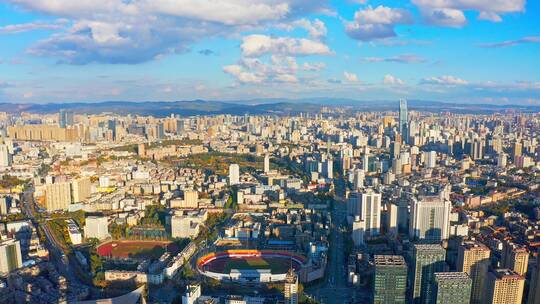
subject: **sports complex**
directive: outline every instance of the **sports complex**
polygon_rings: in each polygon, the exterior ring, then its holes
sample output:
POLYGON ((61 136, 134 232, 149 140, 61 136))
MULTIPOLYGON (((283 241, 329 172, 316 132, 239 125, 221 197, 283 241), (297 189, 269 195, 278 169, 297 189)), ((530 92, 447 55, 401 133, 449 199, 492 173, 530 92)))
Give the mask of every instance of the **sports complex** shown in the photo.
POLYGON ((121 259, 136 259, 134 260, 159 257, 165 250, 170 250, 171 242, 163 241, 147 241, 125 240, 119 240, 103 243, 96 248, 97 254, 103 257, 121 259))
POLYGON ((197 268, 200 273, 207 277, 226 282, 251 283, 264 283, 284 281, 287 273, 291 267, 297 272, 304 266, 306 261, 305 257, 287 251, 259 250, 240 249, 238 250, 229 250, 211 253, 199 258, 197 262, 197 268))

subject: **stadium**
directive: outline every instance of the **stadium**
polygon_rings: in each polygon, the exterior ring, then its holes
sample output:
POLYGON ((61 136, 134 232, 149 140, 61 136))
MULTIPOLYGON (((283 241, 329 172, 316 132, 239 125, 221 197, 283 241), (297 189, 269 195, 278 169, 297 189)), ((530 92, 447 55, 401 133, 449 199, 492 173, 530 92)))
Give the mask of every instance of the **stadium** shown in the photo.
POLYGON ((304 266, 306 259, 302 256, 292 253, 284 251, 262 250, 229 250, 208 254, 198 259, 197 264, 198 271, 204 276, 225 282, 248 283, 267 283, 284 281, 288 270, 292 267, 297 272, 304 266))

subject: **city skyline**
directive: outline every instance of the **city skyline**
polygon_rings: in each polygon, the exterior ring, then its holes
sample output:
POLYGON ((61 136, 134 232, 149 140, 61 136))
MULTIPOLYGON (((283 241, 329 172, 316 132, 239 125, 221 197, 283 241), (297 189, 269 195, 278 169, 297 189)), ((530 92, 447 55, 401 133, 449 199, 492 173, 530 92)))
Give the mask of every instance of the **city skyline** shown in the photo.
POLYGON ((540 62, 536 60, 540 39, 538 29, 540 3, 523 0, 499 1, 469 0, 424 1, 387 1, 223 0, 217 4, 204 1, 92 1, 4 0, 0 4, 0 53, 0 102, 35 103, 60 102, 91 102, 111 100, 142 101, 165 101, 198 99, 213 100, 241 100, 265 98, 348 98, 360 100, 390 100, 402 98, 448 102, 540 105, 540 62))

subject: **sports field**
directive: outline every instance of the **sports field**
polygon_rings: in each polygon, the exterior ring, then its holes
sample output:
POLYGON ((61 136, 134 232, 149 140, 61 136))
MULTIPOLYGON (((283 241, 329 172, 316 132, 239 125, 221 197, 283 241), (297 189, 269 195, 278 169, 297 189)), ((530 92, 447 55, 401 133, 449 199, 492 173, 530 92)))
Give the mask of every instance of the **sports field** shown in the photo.
POLYGON ((288 259, 272 257, 231 257, 226 259, 215 260, 208 265, 210 271, 222 273, 230 273, 232 269, 244 270, 249 269, 269 269, 274 274, 286 273, 291 266, 291 262, 293 268, 298 269, 300 265, 288 259))
POLYGON ((105 243, 97 247, 97 253, 101 256, 115 258, 129 258, 136 259, 157 258, 163 254, 170 242, 162 241, 114 241, 105 243))

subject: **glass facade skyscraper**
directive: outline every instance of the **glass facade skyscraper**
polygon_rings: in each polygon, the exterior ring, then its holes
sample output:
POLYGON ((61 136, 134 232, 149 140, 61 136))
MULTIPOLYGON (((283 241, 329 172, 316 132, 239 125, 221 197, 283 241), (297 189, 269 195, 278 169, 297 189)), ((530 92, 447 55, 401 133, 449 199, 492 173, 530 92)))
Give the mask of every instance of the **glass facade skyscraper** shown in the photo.
POLYGON ((399 131, 403 139, 407 137, 408 119, 408 115, 407 102, 405 99, 401 99, 399 105, 399 131))
POLYGON ((373 304, 391 304, 406 303, 407 277, 407 265, 403 257, 404 256, 392 255, 375 255, 374 259, 375 267, 375 275, 373 287, 373 304))

